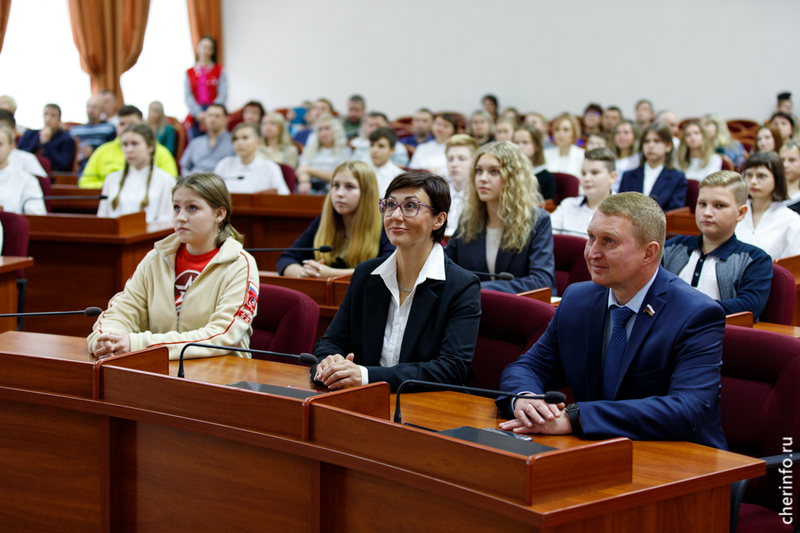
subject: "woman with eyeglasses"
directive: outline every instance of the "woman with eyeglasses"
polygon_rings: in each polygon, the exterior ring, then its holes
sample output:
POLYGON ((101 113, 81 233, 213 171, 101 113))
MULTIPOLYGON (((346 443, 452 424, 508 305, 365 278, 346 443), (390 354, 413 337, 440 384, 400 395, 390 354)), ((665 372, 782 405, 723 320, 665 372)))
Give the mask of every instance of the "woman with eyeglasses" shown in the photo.
POLYGON ((443 178, 423 171, 409 171, 399 175, 391 182, 379 204, 385 230, 396 251, 388 257, 369 260, 356 267, 343 302, 326 333, 316 344, 314 354, 320 362, 310 370, 314 379, 332 390, 381 381, 388 382, 393 393, 405 380, 414 379, 461 385, 472 385, 471 363, 476 343, 480 316, 480 285, 477 276, 462 269, 445 256, 441 243, 444 236, 450 203, 449 187, 443 178))
POLYGON ((539 207, 543 201, 539 193, 536 177, 532 175, 531 164, 519 146, 507 141, 491 143, 480 148, 473 157, 471 176, 464 194, 464 205, 455 235, 449 240, 446 253, 456 263, 468 270, 493 274, 509 273, 515 276, 513 280, 493 280, 488 276, 481 275, 482 288, 515 294, 548 286, 556 294, 552 228, 548 213, 539 207))

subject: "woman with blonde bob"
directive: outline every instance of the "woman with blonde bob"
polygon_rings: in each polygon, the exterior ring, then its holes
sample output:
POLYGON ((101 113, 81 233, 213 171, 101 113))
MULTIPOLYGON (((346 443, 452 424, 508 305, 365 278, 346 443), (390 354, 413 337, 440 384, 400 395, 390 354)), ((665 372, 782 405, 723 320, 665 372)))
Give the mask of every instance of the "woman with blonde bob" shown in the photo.
POLYGON ((544 153, 547 169, 554 173, 565 173, 580 177, 584 156, 584 150, 575 144, 580 137, 581 131, 577 119, 568 112, 559 116, 552 122, 553 126, 552 136, 555 147, 545 149, 544 153))
POLYGON ((676 157, 678 168, 683 171, 687 179, 693 179, 700 182, 707 176, 722 169, 722 158, 714 152, 713 140, 708 137, 706 132, 699 121, 692 120, 685 124, 682 131, 676 157))
POLYGON ((349 160, 339 164, 333 172, 331 189, 324 203, 322 212, 293 244, 293 249, 282 254, 277 262, 277 270, 282 276, 324 278, 352 274, 356 266, 368 259, 390 255, 394 250, 383 229, 382 218, 376 206, 380 196, 375 172, 368 164, 360 161, 349 160), (329 245, 333 250, 327 253, 294 250, 294 249, 317 248, 329 245))
POLYGON ((309 138, 302 154, 296 175, 298 184, 297 193, 309 193, 314 192, 320 194, 327 192, 330 186, 333 171, 338 164, 350 158, 352 151, 348 146, 343 124, 330 114, 324 114, 316 120, 313 127, 314 135, 309 138))
POLYGON ((736 139, 733 139, 726 123, 719 114, 713 113, 709 113, 704 116, 701 123, 707 135, 711 140, 716 153, 724 155, 729 158, 737 169, 741 168, 747 157, 747 153, 742 143, 736 139))
POLYGON ((531 171, 531 162, 514 143, 504 141, 487 144, 475 153, 465 195, 465 205, 459 220, 457 232, 450 240, 446 249, 447 256, 463 268, 478 273, 511 273, 515 279, 490 281, 490 276, 481 276, 482 288, 511 293, 517 293, 549 286, 555 295, 556 288, 554 271, 553 238, 549 214, 538 206, 543 203, 536 180, 531 171))
POLYGON ((258 157, 270 160, 276 163, 283 164, 296 168, 298 164, 299 153, 298 149, 293 143, 285 124, 285 119, 282 114, 278 113, 265 114, 261 121, 260 126, 263 141, 263 145, 258 148, 258 157))

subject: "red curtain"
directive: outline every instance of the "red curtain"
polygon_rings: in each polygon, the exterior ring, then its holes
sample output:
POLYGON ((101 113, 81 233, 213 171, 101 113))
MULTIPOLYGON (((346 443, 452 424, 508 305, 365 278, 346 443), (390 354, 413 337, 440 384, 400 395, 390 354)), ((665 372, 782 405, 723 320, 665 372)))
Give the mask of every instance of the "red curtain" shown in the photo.
POLYGON ((11 0, 0 0, 0 51, 2 51, 2 48, 8 21, 11 4, 11 0))
POLYGON ((91 76, 92 93, 107 89, 115 90, 120 102, 124 102, 120 84, 121 75, 135 65, 141 52, 149 13, 150 0, 69 0, 69 12, 74 42, 80 55, 82 69, 91 76))
POLYGON ((222 36, 221 5, 221 0, 187 0, 188 14, 193 50, 196 50, 197 45, 201 37, 208 35, 212 36, 217 42, 217 57, 219 65, 224 63, 222 36))

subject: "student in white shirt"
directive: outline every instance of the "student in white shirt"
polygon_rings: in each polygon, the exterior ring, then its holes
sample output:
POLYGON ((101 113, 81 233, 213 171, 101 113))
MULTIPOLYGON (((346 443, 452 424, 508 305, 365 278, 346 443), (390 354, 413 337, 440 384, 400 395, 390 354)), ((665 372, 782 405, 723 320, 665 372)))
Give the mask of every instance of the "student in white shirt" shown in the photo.
MULTIPOLYGON (((615 168, 618 176, 622 176, 626 171, 634 169, 640 166, 640 156, 639 152, 640 148, 641 131, 635 121, 627 119, 623 119, 614 127, 611 133, 610 148, 616 157, 615 168)), ((613 185, 614 192, 619 191, 620 180, 616 180, 613 185)))
POLYGON ((445 152, 445 143, 457 131, 458 119, 456 115, 449 113, 439 114, 435 117, 432 130, 434 136, 433 140, 418 145, 409 163, 409 167, 413 169, 423 169, 440 176, 445 175, 447 166, 447 160, 445 152))
POLYGON ((216 166, 214 172, 224 180, 230 193, 253 193, 266 190, 274 189, 281 195, 289 195, 290 191, 284 179, 279 165, 273 161, 257 157, 258 148, 262 145, 261 135, 258 125, 246 123, 239 123, 232 132, 233 146, 236 155, 223 158, 216 166))
POLYGON ((313 192, 319 194, 327 192, 329 188, 334 169, 343 161, 350 159, 352 152, 348 146, 344 128, 340 121, 331 115, 325 113, 315 121, 313 127, 313 132, 308 139, 300 159, 300 164, 296 173, 298 185, 296 192, 306 194, 313 192))
POLYGON ((103 217, 116 217, 145 210, 147 223, 170 223, 172 219, 172 189, 176 183, 175 178, 163 170, 154 165, 154 155, 156 140, 152 128, 143 122, 127 126, 120 139, 125 160, 125 169, 110 173, 103 182, 102 195, 108 198, 99 202, 97 215, 103 217))
POLYGON ((787 184, 787 194, 789 198, 786 203, 787 207, 800 214, 800 145, 793 141, 790 141, 781 148, 779 154, 784 167, 787 184))
MULTIPOLYGON (((384 113, 373 111, 366 115, 362 120, 359 136, 351 140, 350 144, 353 148, 352 159, 361 160, 368 163, 370 162, 370 155, 369 151, 371 143, 370 137, 373 132, 379 128, 390 128, 388 119, 384 113)), ((409 157, 408 150, 404 144, 396 141, 393 146, 393 151, 391 159, 395 166, 404 167, 409 164, 409 157)))
POLYGON ((43 194, 37 178, 28 172, 9 162, 9 156, 15 149, 15 132, 5 124, 0 124, 0 206, 5 211, 20 214, 45 215, 46 211, 42 198, 43 194))
POLYGON ((704 129, 699 121, 690 121, 683 128, 676 156, 677 167, 683 171, 687 179, 701 181, 707 176, 722 169, 722 158, 714 152, 713 140, 708 137, 704 129))
POLYGON ((588 226, 599 204, 612 194, 612 187, 617 178, 615 167, 616 156, 608 147, 586 151, 581 174, 580 181, 584 196, 565 198, 551 215, 553 234, 560 234, 586 237, 588 226))
POLYGON ((35 176, 43 177, 47 177, 47 174, 40 163, 37 157, 33 154, 16 148, 16 135, 17 125, 12 113, 4 109, 0 109, 0 124, 8 126, 11 131, 14 132, 14 147, 8 156, 8 163, 35 176))
POLYGON ((757 152, 745 162, 743 171, 750 198, 746 215, 736 228, 736 237, 741 241, 761 248, 775 260, 800 254, 800 215, 785 206, 784 202, 788 199, 785 175, 783 165, 777 153, 773 152, 757 152))
POLYGON ((580 130, 577 120, 573 115, 566 113, 556 118, 553 122, 553 142, 557 146, 543 150, 548 170, 553 173, 565 173, 579 177, 581 170, 585 150, 575 145, 580 135, 580 130))
POLYGON ((449 237, 453 235, 457 228, 460 215, 463 208, 466 185, 470 178, 473 155, 479 147, 478 142, 471 136, 464 134, 455 134, 447 140, 446 147, 448 175, 450 182, 451 203, 445 236, 449 237))
POLYGON ((394 154, 397 143, 397 134, 392 128, 378 128, 371 132, 369 138, 370 146, 369 150, 370 164, 375 171, 378 184, 378 193, 381 198, 387 187, 396 176, 403 172, 403 169, 396 165, 392 160, 392 155, 394 154))

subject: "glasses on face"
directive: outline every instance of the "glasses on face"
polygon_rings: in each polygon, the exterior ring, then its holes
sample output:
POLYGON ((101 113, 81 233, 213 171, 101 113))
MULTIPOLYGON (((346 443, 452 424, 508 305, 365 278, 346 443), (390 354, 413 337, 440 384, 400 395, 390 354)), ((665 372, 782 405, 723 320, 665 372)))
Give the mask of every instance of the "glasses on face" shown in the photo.
POLYGON ((412 218, 418 215, 421 207, 425 207, 433 211, 436 211, 433 207, 413 199, 406 200, 401 204, 391 199, 379 199, 379 207, 380 213, 385 217, 391 217, 399 207, 403 216, 407 218, 412 218))

